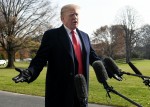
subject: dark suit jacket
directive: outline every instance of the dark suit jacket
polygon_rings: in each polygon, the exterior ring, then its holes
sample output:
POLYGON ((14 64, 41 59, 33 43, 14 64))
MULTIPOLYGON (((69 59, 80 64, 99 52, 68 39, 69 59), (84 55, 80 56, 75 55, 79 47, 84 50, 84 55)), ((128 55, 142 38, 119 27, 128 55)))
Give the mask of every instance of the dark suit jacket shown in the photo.
MULTIPOLYGON (((45 103, 46 107, 73 107, 74 90, 74 77, 76 73, 77 64, 74 55, 74 53, 71 41, 63 25, 59 28, 53 29, 46 31, 43 37, 41 45, 34 59, 32 60, 28 69, 32 72, 33 76, 30 82, 34 81, 38 76, 47 62, 48 60, 48 65, 46 77, 46 84, 45 103)), ((82 44, 83 61, 84 73, 85 78, 88 85, 89 71, 89 64, 92 64, 94 61, 99 59, 92 48, 90 42, 89 38, 87 34, 77 29, 77 31, 81 40, 82 44)))

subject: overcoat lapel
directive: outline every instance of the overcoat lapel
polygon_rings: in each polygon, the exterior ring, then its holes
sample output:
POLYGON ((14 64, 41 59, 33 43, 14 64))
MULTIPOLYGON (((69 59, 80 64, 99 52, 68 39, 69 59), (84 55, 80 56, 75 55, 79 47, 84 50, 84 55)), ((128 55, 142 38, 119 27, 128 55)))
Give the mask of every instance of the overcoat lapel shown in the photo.
POLYGON ((62 44, 63 45, 67 52, 68 54, 69 52, 69 56, 70 55, 73 60, 74 58, 72 57, 74 57, 72 45, 71 41, 68 35, 66 30, 65 30, 64 26, 61 26, 59 29, 59 39, 62 44))
POLYGON ((86 38, 84 38, 84 36, 77 28, 77 32, 79 36, 82 43, 83 52, 86 52, 84 53, 85 55, 87 50, 86 47, 86 38))

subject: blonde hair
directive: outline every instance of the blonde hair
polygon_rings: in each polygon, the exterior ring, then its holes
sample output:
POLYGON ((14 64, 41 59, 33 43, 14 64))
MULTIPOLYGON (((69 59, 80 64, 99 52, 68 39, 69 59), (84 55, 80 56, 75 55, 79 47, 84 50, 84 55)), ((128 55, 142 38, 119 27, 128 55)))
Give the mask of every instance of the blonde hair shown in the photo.
POLYGON ((61 13, 60 13, 62 17, 64 13, 70 9, 74 8, 75 9, 80 9, 80 6, 73 4, 66 4, 68 5, 64 5, 61 9, 61 13))

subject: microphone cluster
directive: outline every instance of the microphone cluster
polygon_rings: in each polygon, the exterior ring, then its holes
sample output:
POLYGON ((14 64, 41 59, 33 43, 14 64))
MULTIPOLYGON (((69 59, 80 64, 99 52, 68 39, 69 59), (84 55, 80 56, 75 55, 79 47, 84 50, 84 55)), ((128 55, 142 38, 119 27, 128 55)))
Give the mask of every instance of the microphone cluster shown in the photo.
POLYGON ((112 62, 112 59, 109 59, 105 60, 105 65, 107 64, 111 66, 111 69, 109 69, 109 72, 108 71, 109 66, 107 66, 108 68, 106 69, 102 61, 98 60, 98 61, 93 62, 92 66, 95 72, 98 82, 103 84, 104 87, 110 99, 110 95, 109 92, 111 92, 123 98, 133 104, 139 107, 143 107, 141 105, 128 98, 123 95, 119 93, 115 90, 114 91, 113 87, 108 85, 107 81, 108 77, 113 77, 118 80, 121 81, 122 79, 121 75, 122 77, 122 75, 120 71, 116 65, 114 65, 116 64, 112 62), (112 68, 113 72, 114 73, 110 72, 111 70, 112 68), (116 74, 117 76, 112 75, 114 74, 112 73, 116 74))
MULTIPOLYGON (((112 77, 117 80, 120 81, 122 81, 122 78, 123 74, 131 75, 133 76, 137 76, 143 79, 143 83, 147 86, 150 86, 150 77, 146 76, 143 76, 141 72, 130 62, 128 63, 129 65, 135 73, 136 74, 133 74, 126 72, 120 70, 112 58, 108 57, 106 58, 105 58, 101 61, 102 60, 98 60, 94 62, 93 62, 92 66, 95 72, 97 79, 99 83, 103 84, 104 88, 106 91, 110 99, 110 95, 109 93, 111 92, 123 98, 133 104, 139 107, 143 107, 141 105, 128 98, 114 90, 112 86, 108 86, 110 85, 107 83, 108 78, 112 78, 112 77)), ((80 107, 86 107, 88 102, 88 97, 87 86, 85 78, 82 74, 77 74, 75 77, 75 84, 77 96, 80 102, 80 107)))

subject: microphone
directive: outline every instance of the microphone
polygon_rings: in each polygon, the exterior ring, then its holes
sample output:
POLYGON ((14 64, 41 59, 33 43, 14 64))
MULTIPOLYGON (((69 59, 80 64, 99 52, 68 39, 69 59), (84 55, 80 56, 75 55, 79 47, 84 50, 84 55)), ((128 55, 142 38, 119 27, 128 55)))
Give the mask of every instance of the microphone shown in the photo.
POLYGON ((109 78, 113 78, 112 77, 119 81, 122 81, 122 76, 121 78, 122 74, 121 71, 118 67, 117 65, 111 57, 107 57, 103 59, 103 62, 109 77, 109 78))
POLYGON ((129 65, 135 73, 136 74, 143 79, 143 82, 145 85, 150 87, 150 77, 146 76, 142 76, 144 75, 134 66, 132 62, 128 62, 129 65))
POLYGON ((98 61, 94 61, 92 65, 92 66, 94 70, 98 81, 103 84, 104 88, 107 90, 109 87, 106 81, 108 78, 108 76, 105 68, 103 64, 99 59, 98 61))
POLYGON ((129 65, 135 73, 135 74, 142 75, 142 73, 134 66, 132 62, 128 62, 129 65))
POLYGON ((88 97, 87 86, 85 78, 82 74, 78 74, 75 76, 75 80, 73 81, 75 81, 75 85, 77 94, 77 96, 80 102, 80 106, 82 107, 86 107, 86 106, 88 102, 88 97))

